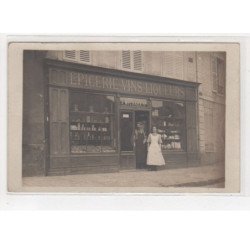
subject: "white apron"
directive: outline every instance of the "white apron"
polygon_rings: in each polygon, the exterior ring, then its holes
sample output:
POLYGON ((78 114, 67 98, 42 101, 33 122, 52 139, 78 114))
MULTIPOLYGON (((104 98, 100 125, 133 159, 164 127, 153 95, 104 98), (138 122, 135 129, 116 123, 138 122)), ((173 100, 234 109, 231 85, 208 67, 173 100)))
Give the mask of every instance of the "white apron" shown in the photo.
POLYGON ((147 165, 149 165, 160 166, 165 165, 165 161, 162 154, 161 149, 161 147, 159 143, 161 143, 161 138, 159 134, 153 135, 154 134, 149 134, 148 141, 150 144, 148 149, 147 160, 147 165))

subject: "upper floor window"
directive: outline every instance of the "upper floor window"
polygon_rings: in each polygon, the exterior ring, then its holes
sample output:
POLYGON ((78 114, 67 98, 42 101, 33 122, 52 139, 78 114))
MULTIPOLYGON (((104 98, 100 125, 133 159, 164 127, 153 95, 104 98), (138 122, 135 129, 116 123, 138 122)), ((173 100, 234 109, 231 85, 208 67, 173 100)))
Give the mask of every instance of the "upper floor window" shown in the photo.
POLYGON ((90 51, 84 50, 75 51, 77 50, 67 50, 63 52, 63 59, 70 61, 72 61, 82 63, 89 63, 91 62, 90 51))
POLYGON ((127 50, 123 50, 122 53, 122 68, 127 70, 142 71, 142 52, 139 50, 133 51, 127 50))
POLYGON ((225 62, 224 60, 218 57, 214 56, 212 56, 212 62, 211 60, 212 66, 211 65, 212 71, 211 69, 212 77, 213 91, 217 92, 217 93, 222 95, 226 92, 225 91, 226 71, 225 62))

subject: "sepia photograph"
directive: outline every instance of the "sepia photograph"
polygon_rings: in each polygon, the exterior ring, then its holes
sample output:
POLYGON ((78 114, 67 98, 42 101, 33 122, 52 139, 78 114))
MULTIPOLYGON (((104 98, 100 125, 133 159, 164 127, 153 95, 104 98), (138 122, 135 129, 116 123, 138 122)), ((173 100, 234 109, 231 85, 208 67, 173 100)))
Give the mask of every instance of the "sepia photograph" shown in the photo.
MULTIPOLYGON (((107 48, 98 43, 95 47, 85 45, 82 50, 75 47, 60 46, 47 49, 41 46, 37 49, 22 47, 20 55, 21 64, 19 68, 22 84, 21 144, 21 185, 29 190, 49 190, 41 188, 50 188, 54 191, 64 188, 73 188, 73 190, 98 191, 112 190, 112 192, 164 192, 194 192, 199 189, 205 192, 223 192, 227 180, 225 152, 226 144, 226 101, 230 97, 227 92, 228 76, 228 49, 223 50, 223 46, 202 49, 202 44, 197 50, 193 47, 189 50, 187 45, 183 50, 151 45, 141 46, 115 46, 111 44, 107 48)), ((232 179, 239 183, 239 165, 232 179)), ((235 89, 239 88, 239 82, 234 82, 235 89)), ((228 144, 237 142, 229 139, 228 144)), ((12 166, 11 171, 17 172, 12 166)), ((239 58, 235 58, 236 64, 239 58)))

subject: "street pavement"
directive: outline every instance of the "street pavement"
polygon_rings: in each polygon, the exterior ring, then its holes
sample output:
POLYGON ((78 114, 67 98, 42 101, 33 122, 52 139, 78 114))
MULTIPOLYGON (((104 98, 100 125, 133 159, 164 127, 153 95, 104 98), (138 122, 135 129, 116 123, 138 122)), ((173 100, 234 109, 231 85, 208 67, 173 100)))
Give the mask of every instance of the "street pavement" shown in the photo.
POLYGON ((55 176, 37 177, 23 177, 23 186, 28 187, 203 187, 224 188, 224 167, 220 164, 216 165, 211 165, 196 167, 169 169, 156 171, 138 170, 122 171, 115 173, 86 174, 80 175, 55 176))

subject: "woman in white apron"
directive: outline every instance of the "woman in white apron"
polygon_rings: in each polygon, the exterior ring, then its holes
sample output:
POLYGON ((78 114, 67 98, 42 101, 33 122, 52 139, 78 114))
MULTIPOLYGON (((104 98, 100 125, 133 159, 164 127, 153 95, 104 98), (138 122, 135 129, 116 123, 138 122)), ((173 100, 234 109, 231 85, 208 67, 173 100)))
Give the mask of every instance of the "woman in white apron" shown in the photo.
POLYGON ((157 166, 160 166, 165 165, 165 161, 162 154, 161 147, 162 142, 160 134, 157 133, 157 128, 154 126, 152 129, 152 133, 149 134, 147 142, 148 142, 148 146, 147 163, 148 167, 149 165, 149 170, 157 170, 157 166))

